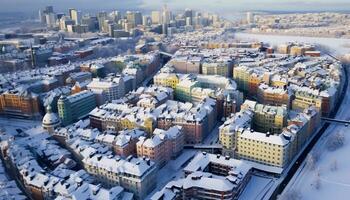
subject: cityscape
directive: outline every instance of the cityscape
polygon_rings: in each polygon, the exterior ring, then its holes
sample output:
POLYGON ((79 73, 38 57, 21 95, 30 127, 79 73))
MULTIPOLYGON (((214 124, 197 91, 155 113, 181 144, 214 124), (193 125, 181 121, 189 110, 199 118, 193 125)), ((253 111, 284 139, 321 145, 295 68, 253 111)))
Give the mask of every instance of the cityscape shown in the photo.
POLYGON ((45 1, 0 0, 0 102, 0 200, 238 200, 347 200, 350 193, 350 142, 350 87, 348 79, 350 75, 350 3, 345 0, 337 0, 333 3, 317 0, 308 2, 268 0, 264 3, 252 0, 253 7, 244 2, 196 0, 112 1, 79 0, 45 1))

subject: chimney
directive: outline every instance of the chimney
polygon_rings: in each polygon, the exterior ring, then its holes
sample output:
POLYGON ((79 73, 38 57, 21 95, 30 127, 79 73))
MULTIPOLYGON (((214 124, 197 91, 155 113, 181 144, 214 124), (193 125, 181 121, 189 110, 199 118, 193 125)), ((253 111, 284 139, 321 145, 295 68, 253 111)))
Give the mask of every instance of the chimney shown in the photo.
POLYGON ((83 181, 81 179, 77 181, 77 186, 80 187, 81 186, 83 181))
POLYGON ((132 160, 133 156, 131 155, 130 155, 125 159, 129 162, 132 160))

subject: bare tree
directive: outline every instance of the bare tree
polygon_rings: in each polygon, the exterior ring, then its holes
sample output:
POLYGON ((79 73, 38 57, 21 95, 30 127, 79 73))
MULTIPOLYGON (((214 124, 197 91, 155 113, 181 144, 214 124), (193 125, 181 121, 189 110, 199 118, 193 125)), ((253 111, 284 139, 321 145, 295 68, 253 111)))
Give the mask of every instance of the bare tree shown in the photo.
POLYGON ((315 170, 317 163, 318 162, 320 157, 320 153, 317 151, 312 151, 307 157, 306 161, 309 166, 311 170, 315 170))
POLYGON ((332 171, 336 171, 338 168, 337 160, 334 160, 330 165, 330 170, 332 171))
POLYGON ((345 139, 344 133, 337 132, 336 134, 330 136, 327 141, 326 145, 328 150, 330 151, 334 151, 338 149, 344 145, 345 139))
POLYGON ((313 185, 316 190, 319 190, 321 187, 321 185, 320 172, 318 171, 315 179, 312 185, 313 185))
POLYGON ((279 195, 278 200, 300 200, 302 197, 300 191, 294 189, 290 189, 292 190, 289 190, 284 193, 280 196, 279 195))

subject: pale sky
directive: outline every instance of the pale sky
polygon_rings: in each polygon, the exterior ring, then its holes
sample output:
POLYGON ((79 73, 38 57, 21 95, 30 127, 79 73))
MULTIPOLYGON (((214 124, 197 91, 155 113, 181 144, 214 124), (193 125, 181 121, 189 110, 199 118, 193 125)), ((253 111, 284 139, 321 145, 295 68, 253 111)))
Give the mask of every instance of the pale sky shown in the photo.
POLYGON ((60 11, 65 10, 70 7, 74 7, 83 10, 100 10, 107 9, 105 10, 119 9, 123 10, 127 9, 131 9, 135 10, 140 9, 159 9, 166 3, 170 9, 178 9, 191 8, 195 10, 205 10, 217 12, 243 11, 250 10, 295 11, 314 11, 337 10, 350 10, 350 0, 0 0, 0 12, 26 11, 36 11, 40 8, 46 5, 53 5, 56 10, 60 11))

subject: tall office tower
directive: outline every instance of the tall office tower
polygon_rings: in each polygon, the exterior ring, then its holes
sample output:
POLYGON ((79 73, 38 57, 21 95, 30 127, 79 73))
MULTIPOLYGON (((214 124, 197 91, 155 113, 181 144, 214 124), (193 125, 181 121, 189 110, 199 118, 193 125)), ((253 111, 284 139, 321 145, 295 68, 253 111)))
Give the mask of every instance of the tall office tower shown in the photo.
POLYGON ((127 11, 126 14, 127 24, 128 22, 129 26, 132 26, 132 28, 135 27, 135 17, 133 12, 131 11, 127 11))
POLYGON ((105 12, 99 12, 97 16, 98 21, 99 31, 103 31, 103 26, 106 19, 107 21, 107 13, 105 12))
POLYGON ((190 17, 186 17, 186 26, 191 26, 192 24, 192 19, 190 17))
POLYGON ((215 14, 215 15, 212 16, 212 19, 214 24, 220 22, 220 17, 219 16, 215 14))
POLYGON ((168 9, 167 5, 164 5, 162 15, 162 23, 169 24, 171 20, 172 16, 172 14, 168 9))
POLYGON ((129 23, 135 26, 143 24, 142 23, 142 14, 138 11, 134 12, 130 11, 127 11, 126 16, 126 17, 128 21, 128 23, 129 23))
POLYGON ((113 21, 117 23, 121 18, 122 17, 120 12, 118 11, 113 11, 110 15, 113 20, 113 21))
POLYGON ((168 29, 168 24, 164 23, 162 25, 162 34, 163 34, 167 35, 168 29))
POLYGON ((59 26, 60 30, 66 31, 67 30, 67 26, 70 25, 74 25, 75 22, 67 16, 63 16, 59 21, 59 26))
POLYGON ((151 18, 152 24, 160 24, 161 22, 161 13, 158 11, 152 11, 151 14, 151 18))
POLYGON ((189 19, 190 17, 190 22, 192 23, 189 24, 185 24, 188 25, 192 25, 193 17, 193 11, 190 9, 186 9, 184 15, 184 16, 187 22, 188 17, 189 19))
POLYGON ((247 23, 250 24, 254 23, 254 13, 250 12, 247 12, 247 23))
POLYGON ((57 20, 56 15, 55 13, 49 13, 47 14, 46 15, 46 23, 48 27, 52 28, 56 26, 56 18, 57 20))
POLYGON ((142 25, 145 26, 149 26, 150 24, 150 20, 149 16, 143 16, 142 19, 142 25))
POLYGON ((40 23, 47 24, 47 15, 51 13, 54 13, 53 6, 46 6, 44 10, 39 10, 39 20, 42 22, 40 23))
POLYGON ((46 14, 51 13, 53 13, 54 12, 53 7, 54 6, 46 6, 45 8, 45 12, 46 14))
POLYGON ((46 22, 46 16, 44 12, 45 11, 40 9, 39 12, 39 21, 43 24, 47 23, 46 22))
POLYGON ((72 20, 72 14, 73 10, 76 10, 73 8, 69 8, 69 12, 68 10, 69 14, 69 16, 72 20))
POLYGON ((94 17, 90 16, 86 15, 88 16, 83 16, 82 19, 82 25, 86 25, 88 26, 88 30, 91 31, 96 31, 94 30, 98 29, 98 22, 97 17, 93 16, 94 17))
POLYGON ((72 9, 71 12, 71 19, 76 22, 74 23, 77 25, 81 24, 82 15, 81 11, 78 11, 74 9, 72 9))

